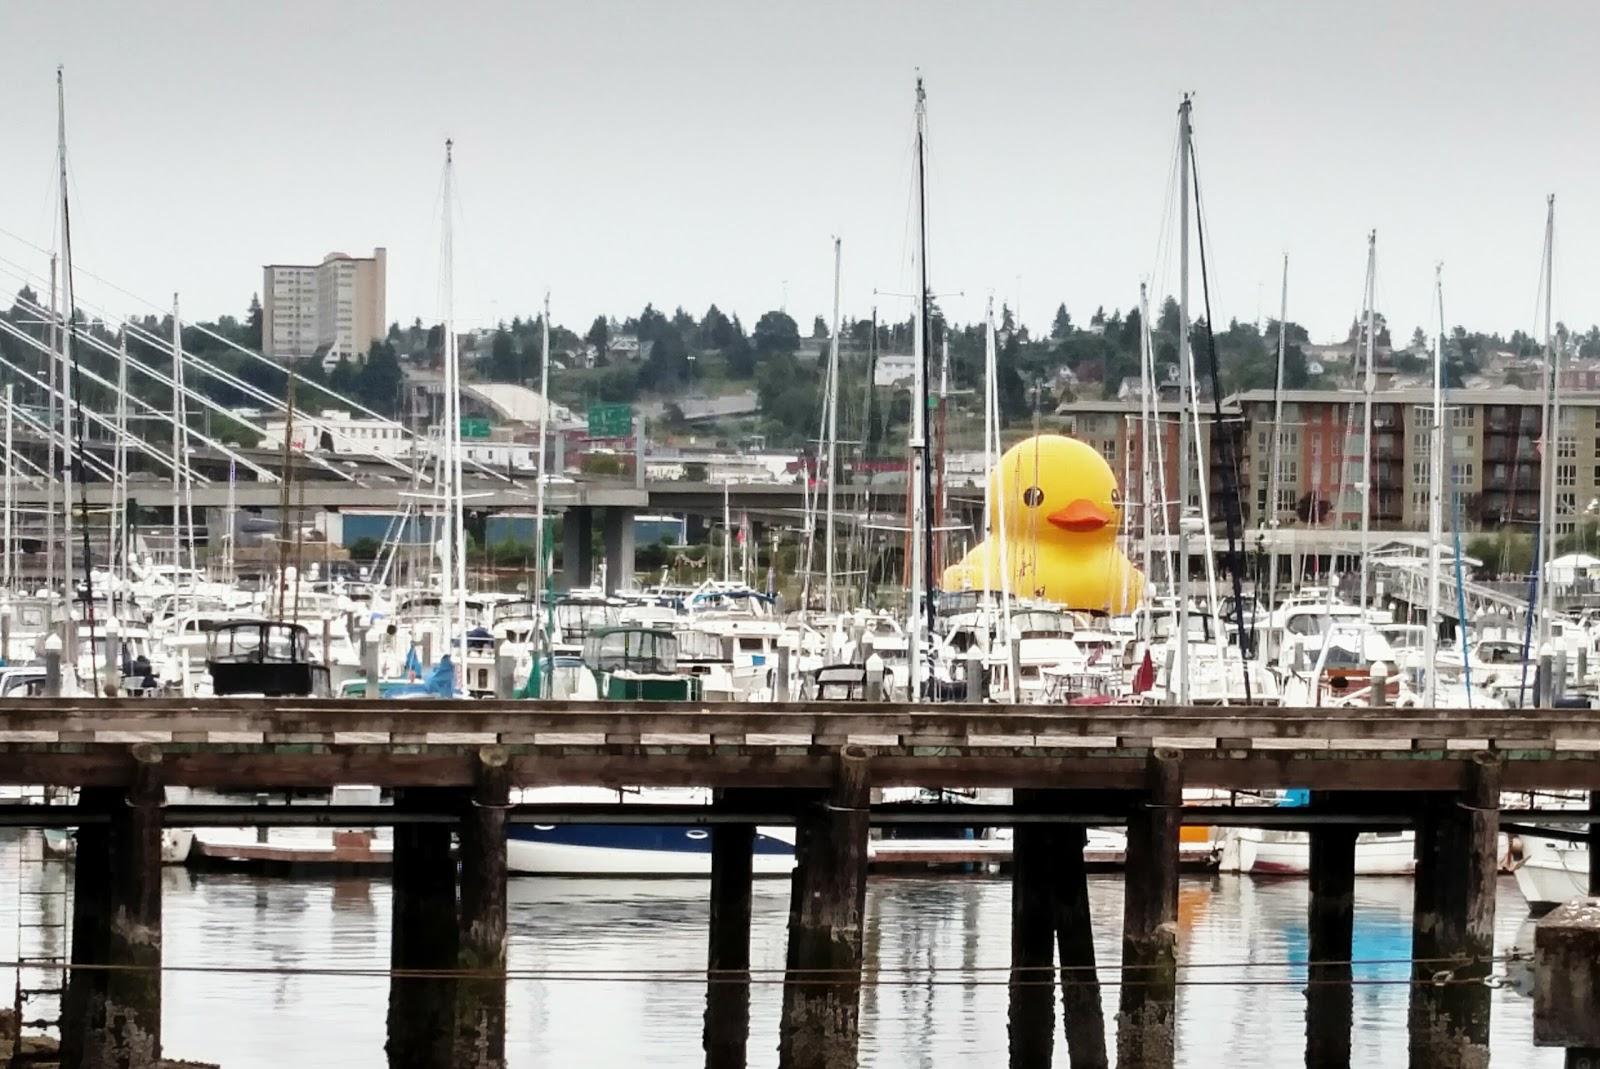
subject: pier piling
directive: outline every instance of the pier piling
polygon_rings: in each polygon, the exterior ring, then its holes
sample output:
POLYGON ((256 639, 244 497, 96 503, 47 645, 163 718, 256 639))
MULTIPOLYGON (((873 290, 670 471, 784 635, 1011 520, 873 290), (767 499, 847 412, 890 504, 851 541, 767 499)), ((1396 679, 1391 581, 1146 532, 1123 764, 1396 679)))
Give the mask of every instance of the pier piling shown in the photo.
POLYGON ((1055 925, 1061 976, 1061 1001, 1071 1069, 1106 1069, 1108 1063, 1103 1008, 1098 977, 1084 855, 1087 834, 1082 827, 1062 826, 1052 830, 1057 870, 1053 884, 1055 925))
MULTIPOLYGON (((447 977, 403 975, 406 970, 453 970, 457 964, 458 948, 455 862, 451 855, 451 827, 443 824, 402 824, 395 827, 392 872, 391 968, 398 973, 390 978, 386 1050, 389 1069, 445 1069, 451 1065, 454 1032, 455 982, 447 977)), ((395 809, 427 812, 457 807, 461 798, 455 790, 438 788, 407 788, 395 791, 395 809)))
POLYGON ((132 747, 133 777, 120 806, 113 808, 109 829, 109 894, 104 941, 107 974, 105 982, 103 1031, 88 1038, 84 1064, 122 1069, 146 1069, 157 1065, 161 1056, 162 920, 161 881, 162 809, 161 754, 155 747, 143 744, 132 747))
POLYGON ((507 751, 498 745, 482 747, 474 760, 474 786, 468 812, 462 816, 460 839, 460 899, 457 965, 465 973, 478 973, 482 976, 464 976, 457 982, 454 1065, 458 1069, 501 1069, 505 1064, 506 1005, 507 854, 506 819, 509 804, 510 774, 507 751))
POLYGON ((365 678, 364 689, 364 698, 377 699, 380 695, 379 639, 372 629, 363 635, 361 650, 361 659, 365 678))
POLYGON ((1162 747, 1151 752, 1146 769, 1146 797, 1129 818, 1127 833, 1122 978, 1117 1025, 1117 1062, 1119 1069, 1171 1069, 1175 1062, 1175 1030, 1178 861, 1182 797, 1182 754, 1178 749, 1162 747))
MULTIPOLYGON (((109 962, 107 942, 109 935, 111 866, 109 825, 90 823, 76 829, 73 873, 70 969, 61 1007, 61 1069, 86 1069, 92 1035, 94 1051, 98 1059, 104 1033, 107 971, 99 967, 109 962)), ((80 792, 80 806, 111 813, 124 804, 124 793, 117 788, 85 787, 80 792)))
POLYGON ((856 1067, 869 821, 868 757, 865 748, 850 743, 839 749, 833 785, 825 800, 804 808, 797 823, 797 868, 794 880, 779 1046, 779 1069, 852 1069, 856 1067))
MULTIPOLYGON (((1011 964, 1008 1012, 1009 1062, 1012 1069, 1050 1069, 1054 1038, 1054 957, 1053 878, 1056 867, 1052 852, 1060 845, 1049 825, 1020 823, 1013 831, 1011 922, 1011 964)), ((1037 792, 1016 791, 1015 799, 1020 806, 1037 802, 1037 792)))
MULTIPOLYGON (((746 1069, 750 1007, 749 983, 754 833, 753 824, 718 824, 711 828, 711 872, 706 1005, 703 1039, 706 1069, 746 1069)), ((742 792, 725 789, 716 792, 713 808, 738 808, 742 792)))
MULTIPOLYGON (((1591 896, 1600 895, 1600 823, 1591 823, 1588 832, 1588 858, 1587 891, 1591 896)), ((1588 809, 1591 814, 1600 814, 1600 791, 1590 791, 1588 798, 1588 809)))
POLYGON ((1533 1039, 1535 1046, 1565 1048, 1564 1064, 1571 1069, 1592 1069, 1600 1060, 1600 958, 1600 901, 1579 897, 1556 907, 1537 923, 1534 946, 1533 1039))
MULTIPOLYGON (((1306 992, 1306 1069, 1349 1069, 1353 1004, 1351 961, 1353 948, 1355 849, 1358 830, 1349 826, 1317 825, 1309 833, 1310 880, 1308 910, 1309 961, 1306 992)), ((1326 792, 1315 792, 1312 797, 1313 808, 1329 800, 1326 792)))
POLYGON ((1481 1069, 1489 1064, 1491 989, 1481 982, 1491 971, 1496 880, 1500 765, 1495 753, 1479 752, 1473 755, 1461 793, 1432 795, 1422 802, 1418 817, 1412 956, 1414 960, 1409 1019, 1410 1069, 1481 1069))

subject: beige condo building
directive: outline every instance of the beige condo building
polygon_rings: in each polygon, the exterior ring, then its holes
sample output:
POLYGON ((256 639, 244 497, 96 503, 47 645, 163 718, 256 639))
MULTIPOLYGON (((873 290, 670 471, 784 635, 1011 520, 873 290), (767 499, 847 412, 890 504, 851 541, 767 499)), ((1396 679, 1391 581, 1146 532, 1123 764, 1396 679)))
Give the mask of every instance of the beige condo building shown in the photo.
POLYGON ((386 327, 386 249, 378 247, 371 257, 355 257, 339 252, 328 253, 318 265, 270 264, 263 267, 263 353, 282 362, 318 357, 329 367, 343 358, 355 362, 364 359, 373 341, 383 339, 386 327))

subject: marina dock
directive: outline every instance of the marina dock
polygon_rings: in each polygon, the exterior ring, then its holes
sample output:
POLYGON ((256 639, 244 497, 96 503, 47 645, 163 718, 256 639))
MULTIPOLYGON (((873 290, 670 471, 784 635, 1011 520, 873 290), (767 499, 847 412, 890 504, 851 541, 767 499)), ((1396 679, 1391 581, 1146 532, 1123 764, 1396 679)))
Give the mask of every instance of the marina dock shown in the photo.
POLYGON ((1375 709, 1055 708, 958 705, 590 703, 218 699, 213 701, 42 699, 0 711, 0 783, 78 787, 77 805, 0 807, 5 824, 78 828, 70 973, 63 1006, 64 1064, 156 1065, 161 1050, 161 832, 164 827, 304 822, 395 826, 389 1027, 390 1066, 495 1066, 505 1064, 506 830, 512 822, 700 821, 710 830, 712 855, 704 1042, 707 1067, 743 1066, 749 1043, 751 845, 756 824, 793 823, 797 837, 779 1049, 783 1067, 856 1065, 862 914, 871 825, 932 819, 1014 826, 1009 1036, 1011 1066, 1047 1065, 1054 1037, 1057 970, 1074 1066, 1108 1064, 1085 893, 1083 827, 1122 824, 1129 832, 1116 1064, 1173 1066, 1178 979, 1175 930, 1180 827, 1184 822, 1302 828, 1311 834, 1310 976, 1304 1022, 1307 1066, 1347 1064, 1352 1016, 1351 949, 1355 840, 1361 828, 1414 827, 1418 839, 1409 1028, 1413 1066, 1479 1066, 1487 1056, 1498 834, 1547 822, 1591 824, 1587 812, 1500 810, 1501 791, 1600 790, 1600 713, 1585 710, 1453 711, 1375 709), (168 785, 233 790, 316 789, 354 781, 393 789, 395 805, 362 807, 164 806, 168 785), (716 803, 703 807, 512 806, 514 787, 627 785, 714 787, 716 803), (1009 787, 1013 804, 921 813, 870 804, 873 787, 1009 787), (1310 788, 1311 805, 1299 809, 1183 804, 1184 789, 1228 791, 1310 788))

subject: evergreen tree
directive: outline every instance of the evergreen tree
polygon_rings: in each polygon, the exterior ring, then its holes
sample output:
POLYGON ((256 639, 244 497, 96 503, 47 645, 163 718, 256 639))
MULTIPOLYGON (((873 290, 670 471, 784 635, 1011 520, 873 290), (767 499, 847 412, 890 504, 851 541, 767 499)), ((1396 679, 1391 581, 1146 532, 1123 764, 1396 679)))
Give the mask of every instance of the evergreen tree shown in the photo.
POLYGON ((607 350, 609 342, 609 325, 605 315, 597 315, 583 339, 595 348, 595 362, 597 366, 604 366, 607 362, 607 350))
POLYGON ((793 353, 798 349, 800 340, 797 323, 784 312, 775 310, 763 314, 755 327, 752 338, 755 349, 763 357, 777 353, 793 353))
POLYGON ((1064 303, 1060 303, 1054 317, 1051 336, 1052 340, 1059 342, 1065 340, 1072 332, 1072 321, 1064 303))

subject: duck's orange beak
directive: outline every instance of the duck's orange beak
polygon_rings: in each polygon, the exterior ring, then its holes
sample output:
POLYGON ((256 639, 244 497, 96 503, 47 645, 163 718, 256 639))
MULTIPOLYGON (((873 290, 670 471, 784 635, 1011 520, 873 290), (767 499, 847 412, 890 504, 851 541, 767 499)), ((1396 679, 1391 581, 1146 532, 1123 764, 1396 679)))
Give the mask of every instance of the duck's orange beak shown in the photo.
POLYGON ((1089 499, 1081 498, 1046 516, 1049 522, 1061 529, 1077 532, 1090 532, 1104 527, 1112 521, 1113 515, 1089 499))

